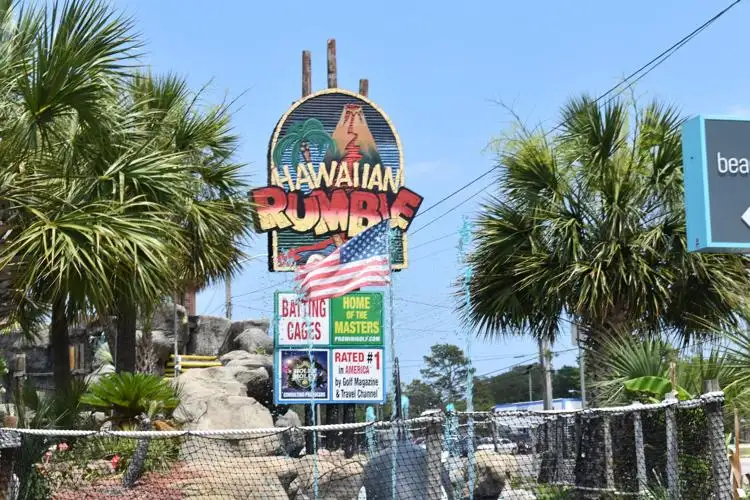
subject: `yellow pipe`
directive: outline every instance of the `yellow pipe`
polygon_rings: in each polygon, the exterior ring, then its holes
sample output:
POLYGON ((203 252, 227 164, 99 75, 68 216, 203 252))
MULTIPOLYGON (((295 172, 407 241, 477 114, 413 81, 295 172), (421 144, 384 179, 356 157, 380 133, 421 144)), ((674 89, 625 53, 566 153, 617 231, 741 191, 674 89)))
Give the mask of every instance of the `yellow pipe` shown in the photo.
MULTIPOLYGON (((182 359, 191 360, 199 360, 216 361, 218 358, 215 356, 190 355, 180 355, 181 360, 182 359)), ((174 359, 174 354, 170 354, 170 359, 174 359)))

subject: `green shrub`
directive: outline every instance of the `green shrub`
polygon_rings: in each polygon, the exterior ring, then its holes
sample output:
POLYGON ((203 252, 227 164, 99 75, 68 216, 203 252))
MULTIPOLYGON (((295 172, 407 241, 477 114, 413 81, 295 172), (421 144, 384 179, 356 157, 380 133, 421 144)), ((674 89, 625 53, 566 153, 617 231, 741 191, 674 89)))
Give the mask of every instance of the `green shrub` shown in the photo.
MULTIPOLYGON (((86 470, 88 464, 96 461, 103 460, 111 463, 113 458, 118 457, 119 461, 116 469, 121 472, 126 470, 136 450, 139 439, 116 437, 97 437, 77 439, 69 451, 59 457, 67 462, 75 463, 80 468, 86 470)), ((143 469, 143 472, 167 472, 179 458, 180 444, 180 438, 151 438, 143 469)), ((93 468, 91 474, 95 476, 102 473, 93 468)), ((126 426, 125 430, 138 430, 133 427, 126 426)))
POLYGON ((98 409, 113 411, 115 420, 123 424, 132 424, 139 415, 144 414, 152 415, 158 412, 164 412, 167 416, 180 404, 180 389, 160 376, 149 374, 124 372, 106 375, 90 386, 87 393, 80 398, 82 403, 98 409))

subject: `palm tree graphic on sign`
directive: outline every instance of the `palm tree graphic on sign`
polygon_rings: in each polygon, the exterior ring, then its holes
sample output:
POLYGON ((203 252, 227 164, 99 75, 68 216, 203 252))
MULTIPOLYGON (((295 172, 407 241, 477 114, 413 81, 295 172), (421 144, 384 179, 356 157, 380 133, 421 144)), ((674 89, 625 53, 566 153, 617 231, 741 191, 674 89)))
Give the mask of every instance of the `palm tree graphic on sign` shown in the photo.
POLYGON ((286 134, 279 140, 274 149, 273 154, 273 161, 276 166, 281 164, 283 155, 286 151, 291 149, 291 166, 297 166, 301 155, 305 163, 311 163, 311 158, 310 145, 315 146, 317 150, 323 153, 329 148, 336 148, 335 143, 331 137, 326 131, 322 122, 314 118, 310 118, 302 122, 298 122, 291 126, 286 134))

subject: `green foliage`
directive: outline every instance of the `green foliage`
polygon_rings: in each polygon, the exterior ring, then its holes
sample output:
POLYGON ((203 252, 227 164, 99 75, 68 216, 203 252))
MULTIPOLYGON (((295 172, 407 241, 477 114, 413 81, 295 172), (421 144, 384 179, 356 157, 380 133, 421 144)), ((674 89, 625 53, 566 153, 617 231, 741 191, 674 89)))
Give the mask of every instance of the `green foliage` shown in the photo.
POLYGON ((420 370, 421 375, 439 396, 442 404, 453 403, 465 399, 466 381, 470 364, 468 359, 459 347, 451 344, 436 344, 431 347, 430 355, 423 357, 425 367, 420 370))
POLYGON ((81 402, 82 395, 88 390, 87 384, 81 380, 74 379, 68 386, 58 387, 55 391, 50 393, 37 391, 33 384, 28 381, 25 383, 21 394, 15 391, 14 397, 19 419, 18 423, 19 427, 38 429, 80 429, 86 422, 81 415, 85 410, 81 402))
MULTIPOLYGON (((126 470, 136 450, 139 440, 130 438, 111 437, 79 438, 73 445, 64 458, 83 467, 95 460, 105 460, 109 461, 117 455, 120 459, 118 470, 126 470)), ((148 451, 142 472, 165 472, 169 470, 173 463, 179 459, 180 443, 180 438, 152 438, 149 443, 148 451)), ((140 430, 134 427, 125 426, 122 430, 140 430)))
POLYGON ((750 293, 750 277, 746 270, 748 258, 738 255, 688 253, 686 243, 681 145, 681 119, 676 110, 657 102, 640 107, 614 98, 603 105, 588 96, 571 99, 562 109, 561 127, 553 133, 519 127, 499 144, 498 178, 494 195, 486 202, 476 220, 475 250, 470 257, 473 275, 470 287, 471 303, 462 310, 466 321, 486 336, 530 334, 538 338, 557 339, 561 333, 560 317, 567 314, 576 318, 582 330, 588 333, 593 347, 615 332, 638 333, 643 337, 670 331, 684 341, 715 331, 732 331, 742 325, 746 298, 750 293))
POLYGON ((142 414, 153 415, 157 412, 171 413, 180 403, 180 392, 172 383, 157 375, 141 373, 122 372, 122 373, 104 375, 95 383, 90 386, 87 392, 81 398, 81 403, 95 408, 112 411, 116 419, 123 422, 134 422, 136 418, 142 414))
POLYGON ((419 379, 414 379, 402 389, 402 393, 409 398, 410 406, 410 417, 418 417, 424 410, 439 408, 441 404, 440 394, 430 385, 419 379))
MULTIPOLYGON (((652 394, 658 397, 654 401, 661 401, 667 394, 671 393, 673 389, 671 381, 665 377, 651 376, 644 376, 624 381, 624 388, 629 391, 634 392, 640 392, 652 394)), ((693 396, 684 389, 678 385, 676 389, 678 399, 683 400, 691 399, 693 396)))

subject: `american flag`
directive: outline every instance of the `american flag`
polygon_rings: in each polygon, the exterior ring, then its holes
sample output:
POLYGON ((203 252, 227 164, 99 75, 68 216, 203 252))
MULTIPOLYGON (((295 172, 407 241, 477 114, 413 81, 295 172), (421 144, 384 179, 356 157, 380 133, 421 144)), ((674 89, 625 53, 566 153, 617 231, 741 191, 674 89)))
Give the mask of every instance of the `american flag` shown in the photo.
POLYGON ((390 232, 390 220, 386 219, 357 235, 320 261, 300 267, 295 278, 299 283, 307 300, 317 300, 341 296, 359 288, 369 286, 384 286, 390 282, 389 240, 390 232))

